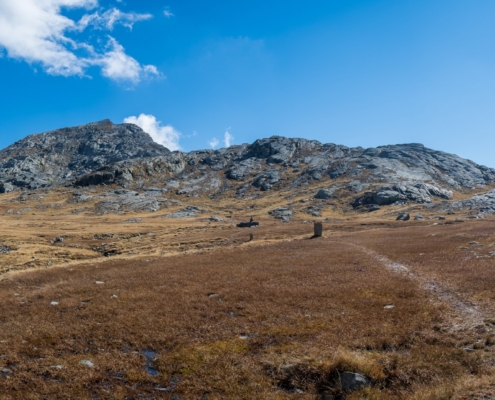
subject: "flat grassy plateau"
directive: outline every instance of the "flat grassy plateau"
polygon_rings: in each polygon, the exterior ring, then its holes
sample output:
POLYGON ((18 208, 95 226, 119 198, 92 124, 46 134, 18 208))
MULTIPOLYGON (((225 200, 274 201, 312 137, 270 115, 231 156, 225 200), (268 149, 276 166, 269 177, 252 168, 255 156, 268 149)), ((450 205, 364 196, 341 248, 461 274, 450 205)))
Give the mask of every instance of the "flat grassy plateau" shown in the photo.
POLYGON ((296 215, 289 224, 269 218, 263 204, 210 203, 207 207, 224 221, 208 222, 208 214, 185 220, 162 218, 164 212, 98 216, 88 212, 74 212, 78 205, 68 205, 62 193, 54 192, 43 200, 51 206, 40 206, 39 202, 15 203, 13 195, 2 195, 0 244, 11 249, 0 256, 0 399, 330 399, 495 399, 495 219, 471 220, 455 214, 445 220, 395 221, 391 216, 334 215, 324 224, 323 237, 312 239, 313 227, 307 216, 296 215), (344 392, 339 384, 339 375, 343 370, 367 375, 372 385, 353 392, 344 392), (236 229, 235 223, 252 215, 261 222, 258 229, 236 229))

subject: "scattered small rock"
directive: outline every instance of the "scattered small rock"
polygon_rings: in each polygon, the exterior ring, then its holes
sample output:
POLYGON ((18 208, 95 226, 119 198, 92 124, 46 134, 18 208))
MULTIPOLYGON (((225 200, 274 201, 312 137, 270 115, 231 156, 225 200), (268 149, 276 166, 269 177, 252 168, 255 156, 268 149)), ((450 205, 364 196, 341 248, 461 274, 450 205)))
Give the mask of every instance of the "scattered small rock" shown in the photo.
POLYGON ((13 250, 10 247, 2 245, 0 245, 0 254, 4 254, 8 253, 13 250))
POLYGON ((94 363, 89 360, 81 360, 79 363, 79 364, 84 365, 88 367, 92 368, 94 367, 94 363))
POLYGON ((420 213, 418 213, 414 218, 414 220, 424 220, 424 216, 420 213))
POLYGON ((142 222, 142 218, 132 218, 134 219, 129 219, 123 222, 124 223, 138 223, 142 222))
POLYGON ((53 301, 49 304, 54 305, 58 305, 59 303, 60 302, 53 301))

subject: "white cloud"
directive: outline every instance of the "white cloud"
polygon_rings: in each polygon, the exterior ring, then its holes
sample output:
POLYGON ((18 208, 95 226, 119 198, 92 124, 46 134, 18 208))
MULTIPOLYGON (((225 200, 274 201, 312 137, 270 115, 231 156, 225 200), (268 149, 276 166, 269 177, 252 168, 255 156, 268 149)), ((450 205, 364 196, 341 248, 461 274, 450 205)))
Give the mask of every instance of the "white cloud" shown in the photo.
POLYGON ((224 143, 226 147, 230 147, 234 138, 227 129, 226 132, 224 134, 224 143))
POLYGON ((116 8, 113 8, 102 13, 96 12, 92 14, 86 14, 77 22, 77 27, 80 31, 91 25, 99 29, 104 29, 113 30, 114 26, 119 23, 131 29, 134 23, 152 18, 152 14, 140 14, 132 12, 128 13, 123 12, 116 8))
POLYGON ((126 54, 123 47, 113 38, 109 36, 108 48, 110 49, 106 53, 94 61, 102 67, 102 75, 114 80, 126 80, 134 82, 137 82, 146 75, 158 75, 158 72, 155 66, 151 65, 142 66, 133 58, 126 54))
POLYGON ((170 125, 163 126, 160 121, 157 121, 154 115, 141 114, 137 117, 135 116, 131 116, 124 119, 124 123, 131 123, 140 127, 151 136, 154 141, 166 147, 172 151, 180 149, 179 143, 180 133, 170 125))
POLYGON ((163 13, 164 13, 165 17, 169 18, 175 16, 169 9, 165 9, 163 13))
POLYGON ((79 32, 91 24, 99 29, 106 29, 111 30, 118 22, 132 28, 133 23, 150 18, 149 14, 124 13, 116 9, 109 10, 101 13, 86 14, 78 23, 62 14, 62 9, 75 8, 93 9, 98 6, 98 0, 0 0, 0 47, 5 49, 8 57, 23 60, 32 64, 41 64, 46 72, 53 75, 72 76, 84 76, 88 68, 92 66, 100 66, 104 76, 112 79, 138 81, 147 75, 152 74, 157 76, 158 72, 154 66, 143 66, 136 60, 125 53, 123 47, 113 38, 103 39, 98 37, 95 41, 99 45, 97 49, 84 41, 73 39, 67 35, 79 32))
POLYGON ((217 138, 213 138, 212 140, 208 142, 209 146, 213 149, 215 149, 219 144, 220 143, 218 139, 217 138))

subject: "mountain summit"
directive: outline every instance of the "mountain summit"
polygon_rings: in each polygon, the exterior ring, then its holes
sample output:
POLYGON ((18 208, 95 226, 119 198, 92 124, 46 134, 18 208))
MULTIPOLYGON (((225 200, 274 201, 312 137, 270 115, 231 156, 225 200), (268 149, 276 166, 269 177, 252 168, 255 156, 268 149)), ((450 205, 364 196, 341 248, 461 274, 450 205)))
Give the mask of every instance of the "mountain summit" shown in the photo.
POLYGON ((13 187, 35 189, 35 188, 65 184, 72 181, 78 177, 118 161, 150 157, 169 154, 169 150, 153 141, 151 137, 135 124, 113 124, 109 119, 97 122, 70 128, 65 128, 29 136, 0 151, 0 181, 13 187))

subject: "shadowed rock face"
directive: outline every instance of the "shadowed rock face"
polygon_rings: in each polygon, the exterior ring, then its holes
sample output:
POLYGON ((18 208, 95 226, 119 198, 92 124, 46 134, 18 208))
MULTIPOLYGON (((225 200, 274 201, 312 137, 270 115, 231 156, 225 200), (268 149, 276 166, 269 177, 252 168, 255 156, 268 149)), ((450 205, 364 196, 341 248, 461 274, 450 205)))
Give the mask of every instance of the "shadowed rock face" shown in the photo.
POLYGON ((257 140, 253 143, 233 146, 217 150, 203 150, 186 153, 173 152, 153 142, 150 136, 133 124, 114 124, 108 120, 29 136, 0 152, 0 192, 60 185, 84 186, 108 184, 116 184, 130 189, 153 187, 182 196, 196 197, 202 194, 257 198, 272 190, 295 195, 303 193, 318 200, 326 201, 348 197, 351 205, 358 209, 375 210, 380 206, 399 202, 428 203, 451 198, 454 192, 474 189, 495 184, 495 170, 477 164, 454 155, 426 148, 420 144, 404 144, 365 149, 360 147, 354 148, 333 144, 323 144, 317 141, 276 136, 257 140))
MULTIPOLYGON (((133 124, 124 124, 116 125, 108 120, 98 122, 71 128, 66 128, 39 134, 31 135, 0 151, 0 180, 3 184, 8 183, 20 188, 28 188, 32 189, 47 186, 64 184, 70 182, 79 177, 118 161, 140 158, 146 158, 166 155, 171 152, 164 147, 155 143, 149 135, 133 124)), ((106 178, 102 177, 94 183, 104 183, 106 178)))

